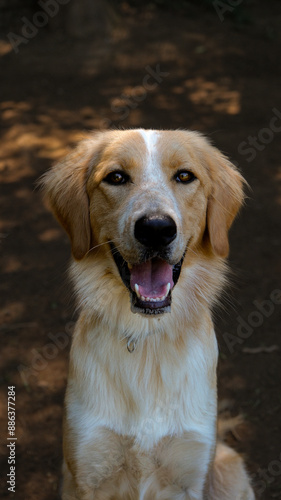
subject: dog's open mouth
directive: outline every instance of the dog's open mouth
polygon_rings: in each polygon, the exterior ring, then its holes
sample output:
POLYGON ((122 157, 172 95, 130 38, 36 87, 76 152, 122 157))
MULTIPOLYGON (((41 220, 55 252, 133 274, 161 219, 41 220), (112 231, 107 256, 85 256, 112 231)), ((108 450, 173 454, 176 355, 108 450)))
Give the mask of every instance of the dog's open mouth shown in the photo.
POLYGON ((139 264, 131 266, 124 260, 122 256, 112 244, 111 246, 112 254, 120 275, 124 283, 129 290, 131 295, 131 304, 132 312, 146 314, 158 314, 170 311, 172 298, 171 293, 179 278, 184 255, 178 264, 172 265, 165 260, 157 256, 147 260, 139 264))

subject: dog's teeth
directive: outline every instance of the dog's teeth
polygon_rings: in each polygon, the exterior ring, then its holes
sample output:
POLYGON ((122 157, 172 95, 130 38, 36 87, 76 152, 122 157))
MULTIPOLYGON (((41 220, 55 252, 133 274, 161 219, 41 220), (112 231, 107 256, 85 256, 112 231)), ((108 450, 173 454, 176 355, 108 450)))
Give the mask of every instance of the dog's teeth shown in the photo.
POLYGON ((128 269, 131 270, 133 266, 131 264, 127 263, 128 269))
POLYGON ((146 302, 160 302, 165 300, 169 292, 171 287, 170 283, 168 283, 166 287, 166 294, 162 296, 158 297, 147 297, 140 295, 139 289, 139 285, 137 284, 135 284, 135 291, 137 296, 141 301, 146 302))

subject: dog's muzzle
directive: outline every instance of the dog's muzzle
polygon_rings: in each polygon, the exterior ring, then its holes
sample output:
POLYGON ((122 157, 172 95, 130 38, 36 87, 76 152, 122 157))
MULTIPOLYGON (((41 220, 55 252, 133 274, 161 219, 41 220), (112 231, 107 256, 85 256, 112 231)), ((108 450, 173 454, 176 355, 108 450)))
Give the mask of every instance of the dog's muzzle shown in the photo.
POLYGON ((112 254, 122 280, 131 293, 131 308, 133 313, 152 314, 160 314, 171 310, 172 291, 179 278, 184 255, 176 265, 172 265, 169 261, 169 247, 176 237, 177 233, 177 226, 173 219, 166 215, 161 216, 144 216, 136 221, 134 233, 136 240, 141 244, 143 248, 141 261, 135 265, 131 265, 126 262, 114 245, 111 245, 112 254))

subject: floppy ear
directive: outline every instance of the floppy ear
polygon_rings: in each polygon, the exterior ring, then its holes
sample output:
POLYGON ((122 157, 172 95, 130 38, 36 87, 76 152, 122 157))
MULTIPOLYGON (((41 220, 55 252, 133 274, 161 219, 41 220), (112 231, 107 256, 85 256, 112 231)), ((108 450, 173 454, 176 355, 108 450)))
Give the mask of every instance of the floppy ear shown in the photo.
POLYGON ((211 245, 215 254, 221 257, 226 257, 229 252, 228 231, 237 213, 243 202, 244 197, 243 190, 243 185, 246 181, 231 163, 227 160, 228 159, 213 147, 213 154, 208 157, 208 164, 212 179, 212 192, 208 200, 207 213, 207 228, 211 245))
POLYGON ((92 141, 87 140, 80 142, 80 145, 61 162, 56 165, 42 177, 39 182, 42 187, 48 201, 54 214, 67 233, 71 241, 72 251, 74 258, 78 260, 82 259, 89 250, 91 246, 91 232, 89 212, 89 202, 86 190, 86 184, 89 167, 94 153, 93 148, 92 141))

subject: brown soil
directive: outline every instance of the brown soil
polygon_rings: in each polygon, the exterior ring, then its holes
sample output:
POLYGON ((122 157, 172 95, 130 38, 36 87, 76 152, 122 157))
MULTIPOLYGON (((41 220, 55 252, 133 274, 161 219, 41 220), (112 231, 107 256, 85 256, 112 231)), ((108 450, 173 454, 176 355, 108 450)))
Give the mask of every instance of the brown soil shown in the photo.
POLYGON ((281 305, 275 290, 280 288, 280 194, 276 187, 280 180, 281 72, 280 34, 281 4, 273 0, 260 8, 253 2, 249 4, 250 24, 236 24, 226 15, 222 23, 215 12, 194 8, 189 15, 148 9, 133 11, 124 4, 119 27, 110 39, 99 42, 89 39, 71 40, 62 34, 41 29, 36 37, 19 47, 18 55, 11 51, 5 33, 0 41, 2 138, 0 156, 1 194, 1 242, 2 264, 1 294, 1 461, 0 497, 21 500, 53 500, 57 499, 60 474, 62 406, 66 381, 69 339, 75 317, 66 272, 70 253, 68 239, 47 211, 35 186, 36 179, 88 130, 111 125, 115 127, 184 128, 198 129, 207 134, 214 143, 238 163, 251 188, 246 206, 231 233, 231 251, 230 260, 235 286, 225 296, 224 307, 215 313, 220 349, 219 398, 229 400, 233 414, 242 413, 245 422, 227 438, 244 456, 262 499, 281 499, 281 398, 279 332, 281 305), (16 495, 7 491, 7 388, 10 384, 16 387, 17 434, 16 455, 16 495), (259 136, 257 146, 250 152, 245 152, 248 147, 249 136, 259 136), (158 80, 146 77, 158 66, 162 74, 158 80), (267 309, 254 314, 265 300, 267 309), (234 343, 231 353, 226 340, 234 343), (245 321, 243 330, 239 330, 240 321, 245 321))

